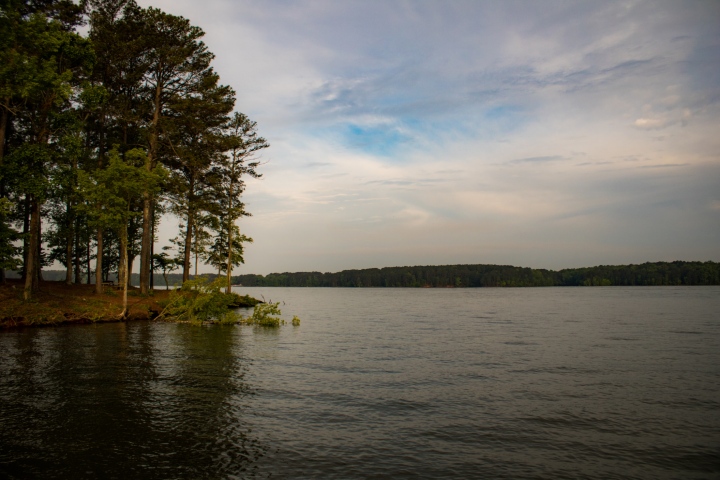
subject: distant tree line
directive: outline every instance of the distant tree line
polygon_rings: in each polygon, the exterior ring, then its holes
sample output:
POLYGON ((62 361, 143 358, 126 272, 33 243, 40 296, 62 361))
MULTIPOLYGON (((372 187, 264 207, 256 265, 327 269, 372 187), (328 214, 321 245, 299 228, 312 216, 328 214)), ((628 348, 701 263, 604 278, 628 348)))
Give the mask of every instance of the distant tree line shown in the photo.
POLYGON ((460 287, 530 287, 553 286, 647 286, 670 285, 720 285, 720 262, 692 262, 677 261, 648 263, 637 265, 599 266, 555 271, 502 265, 461 265, 394 267, 343 271, 335 273, 308 272, 286 273, 274 273, 266 275, 242 275, 232 277, 233 283, 246 286, 319 287, 432 287, 437 288, 460 287))
POLYGON ((186 19, 152 8, 141 8, 132 0, 7 0, 0 2, 0 283, 8 270, 20 271, 25 282, 24 295, 27 300, 37 291, 43 268, 57 262, 64 264, 66 283, 91 283, 91 275, 98 289, 113 274, 129 281, 134 258, 140 257, 139 282, 142 294, 152 289, 152 271, 180 269, 184 280, 189 279, 193 263, 197 272, 198 258, 229 278, 233 267, 242 262, 242 244, 252 240, 241 234, 235 222, 248 214, 241 199, 247 177, 258 177, 256 153, 269 146, 246 115, 235 111, 235 91, 221 83, 211 64, 214 57, 202 40, 204 32, 186 19), (182 220, 173 252, 154 252, 155 230, 163 214, 170 212, 182 220))
MULTIPOLYGON (((182 273, 169 273, 165 275, 161 273, 153 273, 153 281, 154 288, 164 288, 167 286, 173 287, 182 285, 183 281, 182 273)), ((65 279, 65 270, 43 270, 43 280, 54 282, 63 282, 65 279)), ((139 273, 132 273, 129 279, 129 284, 133 286, 139 286, 140 278, 139 273)), ((21 278, 20 272, 7 271, 7 279, 12 280, 16 280, 21 278)), ((118 283, 118 278, 116 272, 108 275, 105 281, 118 283)), ((217 277, 217 274, 203 275, 213 279, 217 277)), ((84 283, 94 284, 94 277, 91 276, 90 281, 84 283)), ((190 275, 191 280, 198 277, 190 275)))

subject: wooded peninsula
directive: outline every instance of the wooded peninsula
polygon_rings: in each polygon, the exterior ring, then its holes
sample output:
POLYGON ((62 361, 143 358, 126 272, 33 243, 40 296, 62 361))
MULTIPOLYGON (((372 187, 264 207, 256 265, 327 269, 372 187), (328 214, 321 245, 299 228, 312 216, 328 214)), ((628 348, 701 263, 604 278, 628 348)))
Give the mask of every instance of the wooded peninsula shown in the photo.
POLYGON ((243 243, 253 241, 241 233, 237 221, 248 215, 241 200, 247 178, 259 178, 257 153, 270 146, 257 132, 256 123, 235 109, 236 95, 232 88, 222 84, 211 64, 214 57, 202 40, 204 32, 188 20, 153 8, 141 8, 132 0, 11 0, 0 3, 0 283, 5 281, 5 270, 19 271, 22 278, 22 299, 28 303, 40 295, 43 268, 59 263, 65 267, 64 283, 71 285, 94 283, 94 293, 101 295, 112 274, 120 281, 125 316, 134 259, 139 257, 139 295, 151 295, 153 271, 181 270, 183 282, 190 279, 191 267, 200 261, 226 276, 226 294, 230 294, 232 268, 243 262, 243 243), (156 233, 161 217, 169 212, 182 221, 172 245, 155 252, 156 233))

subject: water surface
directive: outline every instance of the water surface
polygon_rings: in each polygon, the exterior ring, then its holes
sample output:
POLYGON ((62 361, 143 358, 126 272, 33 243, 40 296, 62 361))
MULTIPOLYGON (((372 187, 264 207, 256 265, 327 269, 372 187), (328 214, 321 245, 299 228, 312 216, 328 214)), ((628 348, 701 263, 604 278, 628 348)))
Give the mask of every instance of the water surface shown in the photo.
POLYGON ((237 291, 280 301, 288 320, 297 314, 302 326, 276 329, 135 323, 0 332, 0 476, 58 478, 393 478, 718 478, 720 468, 720 287, 615 287, 611 288, 460 289, 336 289, 242 288, 237 291))

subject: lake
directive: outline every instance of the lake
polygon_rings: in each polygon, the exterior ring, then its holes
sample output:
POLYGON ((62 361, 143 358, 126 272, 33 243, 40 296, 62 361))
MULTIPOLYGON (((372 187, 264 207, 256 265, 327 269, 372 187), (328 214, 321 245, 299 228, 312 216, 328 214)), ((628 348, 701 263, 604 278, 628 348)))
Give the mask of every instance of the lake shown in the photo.
POLYGON ((302 325, 270 329, 242 326, 194 326, 138 322, 5 331, 0 334, 0 478, 594 478, 720 478, 720 287, 628 287, 492 289, 333 289, 236 287, 237 292, 280 302, 286 320, 299 315, 302 325))

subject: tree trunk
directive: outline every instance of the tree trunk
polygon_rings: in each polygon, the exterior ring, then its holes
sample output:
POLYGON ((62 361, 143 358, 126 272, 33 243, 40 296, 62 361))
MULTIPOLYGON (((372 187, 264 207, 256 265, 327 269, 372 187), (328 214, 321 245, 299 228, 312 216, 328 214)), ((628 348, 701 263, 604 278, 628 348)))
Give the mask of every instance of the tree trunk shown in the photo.
POLYGON ((80 263, 81 259, 80 239, 79 230, 76 224, 75 233, 75 249, 74 247, 75 252, 74 256, 75 268, 75 274, 74 283, 78 285, 82 283, 80 263))
POLYGON ((121 314, 121 318, 126 318, 127 316, 128 291, 129 267, 127 249, 128 238, 127 227, 128 226, 124 225, 120 234, 120 246, 119 277, 121 279, 123 287, 123 309, 121 314))
POLYGON ((96 281, 95 289, 96 293, 102 293, 103 273, 103 230, 100 226, 97 230, 97 245, 96 262, 95 283, 96 281))
POLYGON ((195 246, 195 262, 194 275, 196 279, 198 275, 198 262, 199 258, 198 251, 199 246, 198 248, 197 232, 196 231, 195 246))
POLYGON ((30 248, 30 234, 31 202, 30 195, 25 195, 23 213, 23 268, 21 280, 25 282, 27 278, 29 264, 28 259, 30 248))
POLYGON ((183 283, 189 280, 190 274, 190 264, 191 260, 192 244, 192 235, 194 226, 193 217, 191 214, 188 214, 187 221, 185 240, 184 254, 183 265, 183 283))
POLYGON ((75 231, 75 222, 70 217, 72 208, 70 202, 66 206, 66 210, 68 221, 68 228, 66 240, 66 273, 65 282, 67 285, 71 285, 73 280, 73 256, 75 231))
POLYGON ((131 286, 132 271, 133 267, 134 261, 135 256, 128 253, 128 273, 127 282, 126 282, 128 286, 131 286))
POLYGON ((150 256, 150 282, 149 286, 151 291, 154 290, 154 252, 155 230, 155 204, 152 205, 151 216, 152 221, 151 226, 151 233, 150 256))
POLYGON ((152 198, 149 192, 145 192, 143 195, 143 214, 142 231, 141 244, 140 267, 140 294, 147 294, 149 290, 150 262, 151 230, 151 219, 150 215, 152 198))
POLYGON ((231 294, 232 255, 233 237, 233 230, 235 214, 234 207, 234 194, 235 184, 234 180, 235 176, 235 168, 236 162, 235 151, 233 151, 233 160, 230 175, 230 182, 228 194, 228 245, 227 268, 227 280, 226 293, 231 294))
POLYGON ((86 259, 87 279, 86 284, 89 285, 91 284, 91 262, 90 241, 88 237, 88 241, 86 243, 86 259))
POLYGON ((30 300, 39 287, 38 274, 37 270, 38 261, 36 257, 39 245, 39 239, 37 235, 40 218, 40 207, 38 202, 33 196, 29 196, 30 202, 30 224, 29 226, 30 236, 25 265, 24 270, 25 275, 24 300, 30 300))
POLYGON ((231 293, 231 285, 232 263, 232 239, 233 241, 232 234, 232 223, 230 226, 228 233, 228 246, 227 269, 227 280, 226 293, 229 294, 231 293))
POLYGON ((36 278, 35 281, 38 285, 41 280, 43 280, 42 273, 42 235, 41 224, 42 226, 41 207, 38 203, 38 220, 36 226, 37 248, 36 250, 35 265, 36 278))
MULTIPOLYGON (((141 294, 147 294, 149 290, 150 267, 151 257, 150 259, 151 241, 151 223, 152 195, 148 192, 143 193, 143 228, 141 244, 140 283, 140 288, 141 294)), ((158 129, 158 124, 160 116, 161 105, 162 84, 158 81, 156 86, 153 117, 150 127, 149 148, 146 164, 147 171, 152 171, 157 157, 158 129)))
MULTIPOLYGON (((103 259, 104 251, 103 238, 104 232, 102 227, 98 227, 97 230, 96 266, 95 279, 95 289, 96 293, 102 293, 103 273, 103 259)), ((104 165, 105 145, 105 123, 106 117, 105 110, 104 107, 100 114, 99 134, 98 163, 98 168, 102 169, 104 165)))
POLYGON ((72 233, 68 235, 66 245, 66 268, 65 283, 70 286, 73 282, 73 260, 74 262, 73 253, 73 239, 74 235, 72 233))
MULTIPOLYGON (((4 108, 0 107, 0 167, 2 166, 4 157, 6 133, 7 127, 8 126, 9 112, 4 108)), ((0 197, 5 198, 5 187, 4 178, 0 178, 0 197)), ((0 267, 0 283, 5 283, 6 279, 5 269, 0 267)), ((0 222, 4 222, 5 218, 0 216, 0 222)), ((9 99, 6 99, 6 105, 9 99)))

